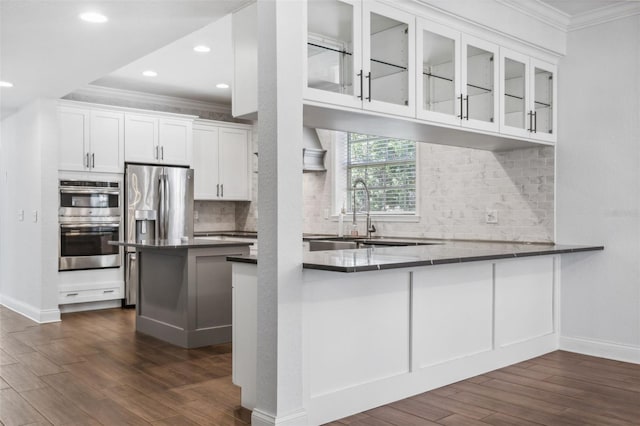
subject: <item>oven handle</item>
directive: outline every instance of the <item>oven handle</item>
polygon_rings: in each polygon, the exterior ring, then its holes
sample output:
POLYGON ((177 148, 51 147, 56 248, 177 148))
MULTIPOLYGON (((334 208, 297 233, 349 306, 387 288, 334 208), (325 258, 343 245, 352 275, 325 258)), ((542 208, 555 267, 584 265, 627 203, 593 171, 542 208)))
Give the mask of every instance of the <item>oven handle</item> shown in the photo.
POLYGON ((117 223, 101 223, 95 222, 97 223, 92 223, 70 224, 60 224, 61 229, 62 228, 81 228, 100 227, 104 227, 119 228, 121 224, 117 223))
POLYGON ((108 194, 119 195, 120 191, 121 190, 115 189, 70 189, 60 188, 60 193, 67 193, 90 194, 108 194))

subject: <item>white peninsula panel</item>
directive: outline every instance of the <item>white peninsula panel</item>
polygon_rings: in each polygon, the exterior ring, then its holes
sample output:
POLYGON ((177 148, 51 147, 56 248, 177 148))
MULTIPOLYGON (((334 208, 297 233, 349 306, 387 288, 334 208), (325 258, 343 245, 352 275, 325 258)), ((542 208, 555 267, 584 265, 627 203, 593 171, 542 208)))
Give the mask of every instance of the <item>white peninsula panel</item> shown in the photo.
POLYGON ((305 283, 304 334, 307 341, 307 364, 310 368, 309 373, 310 397, 315 397, 409 372, 410 328, 410 275, 408 271, 401 273, 394 271, 363 273, 356 277, 328 272, 304 271, 309 280, 305 283))
POLYGON ((492 269, 491 265, 483 262, 464 265, 444 265, 418 269, 413 274, 413 318, 414 366, 419 369, 492 349, 493 294, 492 269))

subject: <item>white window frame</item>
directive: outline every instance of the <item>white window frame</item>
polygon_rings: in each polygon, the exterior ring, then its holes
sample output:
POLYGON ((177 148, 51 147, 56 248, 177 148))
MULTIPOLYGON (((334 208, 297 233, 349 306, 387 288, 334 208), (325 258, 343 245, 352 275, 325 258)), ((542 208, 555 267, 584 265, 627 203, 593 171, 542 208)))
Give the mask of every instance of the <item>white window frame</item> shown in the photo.
MULTIPOLYGON (((343 205, 343 200, 346 204, 346 191, 347 167, 343 160, 344 159, 343 150, 347 143, 348 132, 334 131, 331 134, 331 147, 332 155, 330 159, 331 163, 330 165, 332 174, 332 212, 331 219, 337 221, 343 205)), ((416 193, 415 213, 404 213, 400 214, 391 212, 371 212, 371 216, 375 221, 390 222, 420 222, 420 204, 421 200, 420 181, 420 169, 419 165, 420 153, 420 142, 416 142, 416 183, 415 187, 416 193)), ((356 216, 358 221, 365 221, 365 215, 359 212, 356 216)), ((348 212, 350 206, 345 206, 348 212)), ((352 214, 346 214, 350 218, 352 214)))

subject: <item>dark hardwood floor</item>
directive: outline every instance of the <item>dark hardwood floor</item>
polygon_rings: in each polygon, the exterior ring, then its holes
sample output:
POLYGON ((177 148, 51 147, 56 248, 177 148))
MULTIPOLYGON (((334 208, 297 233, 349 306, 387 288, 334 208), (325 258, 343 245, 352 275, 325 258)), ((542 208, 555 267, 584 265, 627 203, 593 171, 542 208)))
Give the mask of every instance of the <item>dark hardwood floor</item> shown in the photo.
MULTIPOLYGON (((231 345, 221 345, 192 350, 182 349, 134 332, 134 311, 116 309, 63 315, 63 322, 39 325, 5 308, 0 306, 0 422, 4 425, 86 424, 91 425, 243 425, 249 423, 251 413, 239 408, 240 390, 231 383, 231 345)), ((547 355, 346 418, 331 424, 340 425, 640 425, 640 366, 558 351, 547 355)))

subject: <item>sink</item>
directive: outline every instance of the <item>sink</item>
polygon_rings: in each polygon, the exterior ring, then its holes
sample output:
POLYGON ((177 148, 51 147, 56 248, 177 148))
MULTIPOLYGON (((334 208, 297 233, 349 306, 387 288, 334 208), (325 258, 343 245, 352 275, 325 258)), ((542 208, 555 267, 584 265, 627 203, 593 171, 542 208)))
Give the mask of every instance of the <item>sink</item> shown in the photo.
POLYGON ((391 247, 410 246, 427 245, 440 244, 438 243, 413 241, 389 240, 382 239, 381 237, 370 239, 363 237, 337 237, 320 240, 309 240, 309 251, 339 250, 378 247, 391 247))

